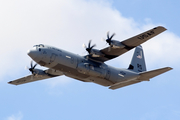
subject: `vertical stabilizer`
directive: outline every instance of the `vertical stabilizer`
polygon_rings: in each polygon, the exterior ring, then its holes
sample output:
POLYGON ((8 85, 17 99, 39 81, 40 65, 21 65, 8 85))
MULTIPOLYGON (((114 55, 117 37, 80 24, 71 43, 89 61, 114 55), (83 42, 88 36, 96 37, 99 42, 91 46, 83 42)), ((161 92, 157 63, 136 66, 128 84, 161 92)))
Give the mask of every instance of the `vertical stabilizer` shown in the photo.
POLYGON ((141 46, 137 46, 134 52, 133 59, 132 57, 131 63, 132 64, 130 64, 128 69, 134 71, 135 72, 139 72, 137 73, 141 72, 146 71, 146 67, 144 55, 142 46, 140 45, 141 46))

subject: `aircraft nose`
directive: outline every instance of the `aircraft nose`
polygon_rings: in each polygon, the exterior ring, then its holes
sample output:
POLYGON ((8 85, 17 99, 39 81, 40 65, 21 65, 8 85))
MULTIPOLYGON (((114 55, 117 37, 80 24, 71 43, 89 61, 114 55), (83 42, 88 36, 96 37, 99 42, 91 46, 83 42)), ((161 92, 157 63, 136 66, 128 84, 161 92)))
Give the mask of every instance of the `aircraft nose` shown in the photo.
POLYGON ((28 50, 27 53, 32 59, 35 59, 37 56, 37 51, 35 50, 28 50))

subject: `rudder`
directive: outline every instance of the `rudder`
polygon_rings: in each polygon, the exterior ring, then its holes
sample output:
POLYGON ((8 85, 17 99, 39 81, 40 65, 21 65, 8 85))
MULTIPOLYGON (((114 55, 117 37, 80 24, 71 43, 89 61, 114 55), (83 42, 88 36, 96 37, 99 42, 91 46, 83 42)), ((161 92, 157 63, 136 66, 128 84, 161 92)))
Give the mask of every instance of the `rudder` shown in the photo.
POLYGON ((144 55, 142 46, 140 45, 138 46, 137 46, 134 52, 133 57, 131 61, 131 64, 130 64, 128 69, 134 71, 135 72, 139 72, 137 73, 141 72, 146 71, 146 67, 144 55))

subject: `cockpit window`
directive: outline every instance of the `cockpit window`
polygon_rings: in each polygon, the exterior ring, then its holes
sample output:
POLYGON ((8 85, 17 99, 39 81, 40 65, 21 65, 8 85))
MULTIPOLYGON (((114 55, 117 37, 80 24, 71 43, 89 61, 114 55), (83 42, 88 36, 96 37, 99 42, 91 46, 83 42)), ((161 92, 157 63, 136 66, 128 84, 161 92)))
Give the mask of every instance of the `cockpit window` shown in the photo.
POLYGON ((40 47, 44 47, 44 45, 42 44, 39 45, 40 47))
POLYGON ((44 45, 42 44, 38 44, 40 45, 35 45, 32 47, 44 47, 44 45))

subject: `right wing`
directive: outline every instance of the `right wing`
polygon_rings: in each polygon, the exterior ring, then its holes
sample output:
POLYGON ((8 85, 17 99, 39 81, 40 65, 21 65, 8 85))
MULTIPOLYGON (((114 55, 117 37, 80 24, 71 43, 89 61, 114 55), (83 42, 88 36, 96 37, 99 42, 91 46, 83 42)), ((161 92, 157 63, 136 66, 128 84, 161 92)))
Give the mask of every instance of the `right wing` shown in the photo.
POLYGON ((36 81, 45 79, 59 76, 63 75, 63 73, 59 71, 52 69, 48 69, 43 72, 46 74, 40 75, 29 75, 25 77, 12 81, 8 82, 9 84, 18 85, 22 84, 36 81))
POLYGON ((121 43, 126 47, 118 48, 117 48, 109 50, 109 47, 103 48, 105 49, 100 50, 101 53, 105 55, 104 56, 96 57, 91 56, 93 55, 88 55, 88 59, 89 58, 92 60, 103 62, 110 60, 117 57, 134 48, 145 42, 150 39, 163 32, 167 29, 161 26, 157 26, 159 27, 156 27, 152 29, 135 36, 121 42, 119 43, 121 43))

